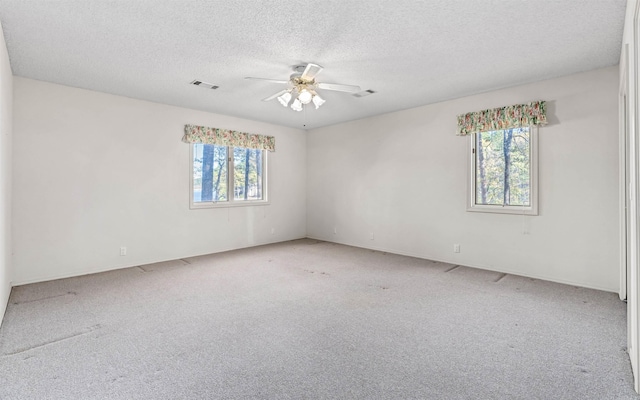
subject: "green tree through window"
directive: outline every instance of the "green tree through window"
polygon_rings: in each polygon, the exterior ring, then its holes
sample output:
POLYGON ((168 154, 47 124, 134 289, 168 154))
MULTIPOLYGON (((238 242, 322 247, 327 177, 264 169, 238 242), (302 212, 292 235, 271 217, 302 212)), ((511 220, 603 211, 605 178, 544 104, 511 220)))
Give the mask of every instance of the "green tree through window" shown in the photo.
MULTIPOLYGON (((531 208, 533 203, 532 192, 533 181, 532 176, 532 142, 529 127, 517 128, 475 133, 473 140, 473 147, 472 186, 473 190, 472 207, 477 206, 526 207, 531 208)), ((479 211, 487 211, 491 208, 485 208, 479 211)))
POLYGON ((234 199, 251 200, 257 200, 262 198, 262 161, 262 151, 254 149, 234 148, 234 199))
POLYGON ((265 200, 264 187, 265 177, 263 172, 265 167, 263 150, 194 143, 192 149, 192 203, 207 203, 255 201, 265 200), (233 195, 228 194, 231 189, 233 195))

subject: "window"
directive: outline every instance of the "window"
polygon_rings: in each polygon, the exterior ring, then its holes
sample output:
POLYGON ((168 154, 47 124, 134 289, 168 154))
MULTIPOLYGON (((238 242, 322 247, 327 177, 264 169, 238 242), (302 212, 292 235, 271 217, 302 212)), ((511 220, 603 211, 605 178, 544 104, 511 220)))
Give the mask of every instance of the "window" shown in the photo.
POLYGON ((470 187, 468 211, 507 213, 537 215, 537 136, 530 127, 525 127, 474 133, 471 137, 472 149, 471 154, 470 187))
POLYGON ((230 147, 210 144, 195 143, 191 144, 191 208, 198 208, 220 206, 231 206, 255 204, 266 204, 266 151, 262 150, 237 147, 230 147))

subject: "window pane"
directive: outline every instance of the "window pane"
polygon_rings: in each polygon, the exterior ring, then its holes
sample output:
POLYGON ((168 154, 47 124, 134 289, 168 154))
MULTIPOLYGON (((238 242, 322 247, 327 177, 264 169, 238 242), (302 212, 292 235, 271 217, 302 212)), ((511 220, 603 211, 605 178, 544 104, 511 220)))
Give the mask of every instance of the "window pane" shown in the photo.
POLYGON ((512 140, 510 148, 510 170, 508 175, 510 180, 509 189, 510 187, 509 205, 522 206, 530 206, 530 159, 529 161, 530 152, 529 147, 530 145, 528 128, 512 129, 512 140))
POLYGON ((475 157, 476 165, 475 172, 476 204, 487 205, 497 205, 530 206, 530 153, 529 128, 517 128, 513 129, 476 133, 475 157))
POLYGON ((227 201, 227 183, 228 179, 227 168, 227 147, 207 144, 193 144, 193 201, 198 202, 227 201))
POLYGON ((239 148, 234 148, 234 200, 263 200, 263 157, 262 150, 239 148))

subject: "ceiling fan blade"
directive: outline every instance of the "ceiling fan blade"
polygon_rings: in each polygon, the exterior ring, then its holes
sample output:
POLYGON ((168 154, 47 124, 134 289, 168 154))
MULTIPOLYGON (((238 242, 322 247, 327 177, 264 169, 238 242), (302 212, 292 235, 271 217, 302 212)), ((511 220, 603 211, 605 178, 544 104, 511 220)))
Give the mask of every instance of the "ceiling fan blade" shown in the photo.
POLYGON ((288 83, 288 80, 281 80, 266 78, 249 77, 245 77, 245 79, 256 80, 260 80, 275 83, 279 83, 284 84, 288 83))
POLYGON ((354 93, 360 91, 360 87, 359 86, 351 85, 337 84, 329 83, 318 83, 316 88, 328 90, 345 92, 354 93))
POLYGON ((289 91, 287 90, 283 90, 279 92, 272 95, 268 97, 263 99, 262 101, 269 101, 280 96, 281 95, 289 91))
POLYGON ((302 74, 301 77, 303 80, 310 81, 314 79, 317 74, 323 70, 323 67, 319 65, 315 64, 309 63, 302 74))

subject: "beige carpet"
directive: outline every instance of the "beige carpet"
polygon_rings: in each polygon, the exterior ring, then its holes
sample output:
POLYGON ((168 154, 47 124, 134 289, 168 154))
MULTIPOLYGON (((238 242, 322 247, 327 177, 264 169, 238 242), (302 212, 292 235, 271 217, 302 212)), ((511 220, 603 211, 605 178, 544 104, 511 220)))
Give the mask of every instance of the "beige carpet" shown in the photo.
POLYGON ((614 294, 312 240, 301 240, 13 288, 0 336, 0 399, 495 399, 636 399, 627 355, 625 305, 614 294))

